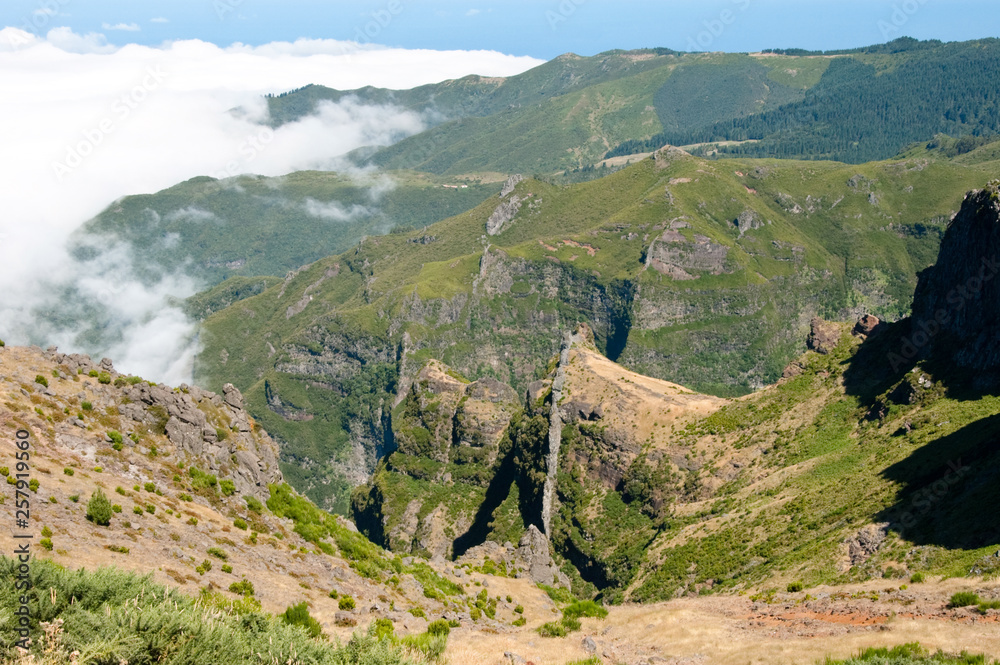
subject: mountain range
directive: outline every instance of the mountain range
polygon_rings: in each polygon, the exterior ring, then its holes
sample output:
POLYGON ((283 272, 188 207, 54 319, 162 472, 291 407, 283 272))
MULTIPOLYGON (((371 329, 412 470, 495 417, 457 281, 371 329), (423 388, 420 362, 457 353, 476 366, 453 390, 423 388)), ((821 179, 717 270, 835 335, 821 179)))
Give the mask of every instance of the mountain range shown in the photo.
MULTIPOLYGON (((834 52, 684 53, 659 48, 561 57, 515 77, 469 77, 408 90, 306 88, 267 97, 272 127, 298 121, 332 101, 398 106, 420 114, 428 129, 386 147, 357 149, 344 173, 309 171, 277 177, 194 178, 161 192, 119 199, 74 234, 72 251, 83 262, 124 246, 138 276, 186 275, 205 289, 179 305, 200 326, 194 385, 171 389, 57 349, 0 348, 6 394, 0 425, 31 431, 48 468, 66 467, 60 483, 44 480, 46 528, 72 545, 49 556, 65 565, 131 551, 159 560, 155 583, 208 587, 200 602, 271 644, 288 623, 343 636, 370 621, 349 643, 390 663, 448 655, 459 662, 519 662, 527 648, 555 662, 696 662, 697 645, 671 661, 644 636, 626 633, 634 611, 662 617, 678 602, 706 617, 753 617, 730 629, 751 642, 778 623, 831 646, 823 652, 769 652, 772 662, 812 662, 830 652, 847 657, 862 629, 923 635, 942 648, 1000 649, 1000 634, 973 644, 965 623, 945 638, 919 621, 996 619, 999 532, 996 523, 1000 311, 996 306, 1000 217, 998 88, 1000 41, 922 42, 906 38, 870 48, 834 52), (112 486, 136 518, 95 525, 73 497, 112 486), (226 585, 235 572, 274 587, 246 607, 226 585), (536 645, 534 637, 567 637, 582 627, 588 634, 568 651, 536 645), (489 646, 477 653, 446 639, 450 629, 489 646), (347 610, 333 593, 364 604, 347 610), (949 594, 975 591, 976 603, 949 594)), ((360 662, 333 650, 307 662, 360 662)), ((916 646, 893 662, 924 662, 916 646)), ((88 339, 100 340, 107 327, 95 318, 88 339)), ((49 570, 53 590, 72 584, 49 570)), ((710 662, 737 662, 716 649, 710 662)), ((114 583, 137 594, 143 582, 114 583)))

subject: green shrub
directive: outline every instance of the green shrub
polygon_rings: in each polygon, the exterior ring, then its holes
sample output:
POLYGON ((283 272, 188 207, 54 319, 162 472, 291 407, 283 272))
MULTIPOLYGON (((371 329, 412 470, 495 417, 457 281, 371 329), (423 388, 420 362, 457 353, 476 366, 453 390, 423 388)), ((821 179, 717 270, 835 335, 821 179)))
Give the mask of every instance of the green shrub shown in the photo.
POLYGON ((72 476, 76 473, 75 472, 72 468, 64 468, 63 473, 68 476, 72 476))
POLYGON ((97 378, 99 383, 105 385, 110 384, 112 380, 110 373, 104 372, 100 372, 97 378))
POLYGON ((97 466, 93 468, 93 471, 96 473, 101 473, 103 472, 103 468, 99 466, 97 466))
POLYGON ((87 505, 86 515, 87 519, 101 526, 108 526, 113 515, 112 505, 102 490, 99 487, 92 495, 87 505))
POLYGON ((233 524, 233 526, 239 529, 243 530, 247 530, 248 526, 246 521, 241 518, 235 518, 233 524))
POLYGON ((46 538, 51 537, 53 534, 52 530, 47 526, 43 526, 43 527, 41 531, 41 535, 46 538))
POLYGON ((252 582, 243 577, 239 582, 235 582, 230 585, 229 591, 244 596, 253 596, 255 592, 252 582))
POLYGON ((949 607, 956 608, 978 605, 981 601, 977 593, 967 591, 954 593, 950 598, 949 607))
POLYGON ((399 641, 404 645, 412 649, 421 652, 428 660, 439 660, 445 651, 447 644, 447 636, 437 635, 432 635, 428 633, 424 633, 417 635, 405 636, 399 641))
POLYGON ((220 442, 226 440, 229 436, 229 430, 225 428, 220 427, 216 427, 216 432, 217 438, 220 442))
POLYGON ((560 621, 560 622, 565 629, 567 633, 575 631, 580 630, 581 626, 581 622, 578 618, 566 616, 563 616, 560 621))
POLYGON ((221 491, 224 496, 231 496, 236 493, 236 489, 233 481, 229 479, 224 479, 219 482, 219 486, 221 491))
POLYGON ((223 550, 217 547, 210 547, 207 551, 208 554, 219 559, 223 561, 228 561, 228 554, 223 550))
POLYGON ((802 582, 798 581, 794 581, 789 583, 786 588, 786 592, 793 593, 802 591, 804 587, 802 582))
POLYGON ((256 498, 251 496, 244 497, 248 509, 252 512, 259 514, 261 513, 264 507, 262 503, 256 498))
POLYGON ((369 627, 368 634, 378 639, 391 639, 395 637, 394 626, 392 620, 384 617, 375 620, 369 627))
POLYGON ((189 502, 193 501, 193 496, 189 494, 185 493, 181 493, 178 495, 178 499, 182 501, 189 502))
POLYGON ((93 410, 93 404, 89 401, 84 401, 82 402, 81 403, 81 409, 88 412, 93 410))
POLYGON ((36 375, 34 381, 44 387, 48 388, 49 386, 48 380, 44 376, 40 375, 36 375))
POLYGON ((129 554, 130 551, 128 547, 120 545, 106 545, 105 548, 113 552, 124 554, 129 554))
POLYGON ((520 616, 512 622, 513 627, 514 626, 519 627, 526 625, 526 618, 522 616, 520 616))
POLYGON ((318 621, 310 615, 306 601, 296 605, 288 607, 280 617, 284 623, 294 626, 298 626, 304 629, 310 637, 314 638, 319 636, 322 632, 322 628, 318 621))
POLYGON ((923 583, 925 580, 923 573, 918 572, 913 574, 910 578, 910 583, 915 584, 923 583))
POLYGON ((197 526, 198 522, 198 519, 194 517, 190 517, 187 521, 187 525, 188 524, 192 526, 197 526))
POLYGON ((567 631, 561 622, 547 622, 537 629, 539 634, 543 637, 564 637, 567 635, 567 631))
POLYGON ((100 375, 99 374, 98 370, 94 369, 93 369, 88 372, 88 376, 95 378, 96 378, 100 375))
POLYGON ((1 467, 0 468, 0 475, 7 477, 10 473, 9 468, 5 466, 1 467))
POLYGON ((150 482, 146 482, 143 487, 144 487, 145 491, 152 493, 155 493, 157 488, 156 487, 155 483, 150 482))
POLYGON ((38 542, 42 547, 48 551, 51 551, 53 548, 53 544, 50 538, 44 537, 38 542))
POLYGON ((136 504, 133 508, 133 513, 137 515, 142 515, 144 511, 142 507, 136 504))
POLYGON ((150 514, 155 514, 156 507, 152 504, 147 504, 145 507, 145 511, 150 514))
POLYGON ((127 495, 126 494, 126 490, 120 486, 116 486, 115 492, 123 496, 127 495))
POLYGON ((336 589, 332 589, 329 593, 328 596, 332 599, 337 599, 339 595, 338 591, 336 589))
POLYGON ((519 604, 514 608, 514 610, 513 611, 518 614, 523 614, 524 610, 523 606, 519 604))
POLYGON ((214 492, 218 484, 217 476, 205 473, 193 466, 189 468, 188 473, 192 480, 192 488, 197 491, 207 491, 214 492))
POLYGON ((412 616, 420 618, 426 618, 426 614, 422 608, 418 607, 414 607, 407 610, 412 616))
POLYGON ((349 595, 344 595, 339 598, 338 605, 339 609, 343 611, 349 611, 355 609, 356 605, 355 599, 349 595))
POLYGON ((39 481, 36 479, 30 479, 28 484, 31 491, 37 493, 40 485, 39 481))
POLYGON ((79 501, 80 496, 79 494, 75 494, 69 496, 70 501, 74 503, 78 503, 79 501))
POLYGON ((117 504, 113 504, 112 507, 112 511, 115 513, 121 513, 123 509, 121 505, 117 504))
POLYGON ((985 615, 989 610, 995 610, 1000 609, 1000 601, 996 600, 991 601, 985 601, 981 602, 977 605, 977 609, 980 613, 985 615))
POLYGON ((119 445, 123 444, 123 437, 121 433, 115 430, 107 431, 107 438, 111 440, 113 444, 119 445))
POLYGON ((585 617, 596 618, 606 618, 608 614, 608 610, 594 601, 590 600, 576 601, 563 610, 564 617, 577 618, 585 617))
POLYGON ((450 625, 445 619, 437 619, 429 624, 426 632, 431 635, 439 635, 448 636, 450 633, 450 625))
POLYGON ((220 569, 225 573, 229 574, 232 573, 233 569, 231 565, 227 564, 223 564, 220 569))

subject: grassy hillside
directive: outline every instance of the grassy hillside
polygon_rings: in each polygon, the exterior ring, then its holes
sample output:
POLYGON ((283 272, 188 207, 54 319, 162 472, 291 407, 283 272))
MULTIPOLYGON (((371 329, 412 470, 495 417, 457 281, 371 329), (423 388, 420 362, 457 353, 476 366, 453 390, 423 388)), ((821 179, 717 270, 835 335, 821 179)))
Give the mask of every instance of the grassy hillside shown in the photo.
POLYGON ((368 88, 352 91, 337 91, 311 86, 269 99, 273 123, 289 122, 314 111, 318 103, 353 97, 364 103, 393 104, 423 113, 431 129, 379 150, 363 149, 354 157, 385 168, 414 169, 450 175, 473 171, 546 173, 589 167, 608 157, 647 153, 666 145, 713 144, 704 150, 734 155, 804 159, 834 159, 854 163, 891 157, 908 144, 937 134, 982 135, 1000 132, 995 100, 998 42, 990 39, 949 44, 902 39, 884 45, 824 54, 791 51, 756 54, 678 53, 661 49, 607 52, 583 59, 570 53, 522 74, 507 78, 469 77, 402 91, 368 88))
MULTIPOLYGON (((452 440, 451 463, 444 466, 394 453, 356 500, 359 525, 379 524, 388 535, 410 513, 420 516, 422 533, 433 532, 435 519, 449 525, 470 525, 452 541, 455 555, 488 539, 501 543, 530 524, 542 525, 536 498, 552 441, 549 431, 550 413, 558 404, 563 414, 551 539, 578 596, 649 602, 713 591, 757 591, 753 600, 766 600, 789 584, 789 591, 879 579, 996 575, 1000 534, 988 508, 999 499, 996 480, 1000 426, 1000 402, 994 395, 973 391, 960 378, 923 363, 891 370, 886 358, 908 332, 908 322, 887 326, 866 341, 835 325, 841 341, 827 354, 811 352, 797 360, 790 378, 744 399, 718 402, 632 374, 580 345, 559 363, 566 376, 559 395, 545 391, 511 419, 494 464, 463 460, 459 439, 452 440)), ((419 551, 419 543, 386 538, 386 544, 401 552, 419 551)))
POLYGON ((787 362, 802 350, 807 321, 816 314, 843 318, 868 311, 893 320, 907 312, 917 272, 933 262, 941 233, 967 190, 988 181, 992 164, 962 165, 926 158, 852 166, 835 163, 739 160, 704 161, 677 151, 665 151, 608 177, 566 188, 526 179, 509 195, 524 199, 518 213, 496 236, 484 236, 485 223, 501 201, 497 195, 467 212, 417 232, 369 238, 349 252, 317 262, 261 294, 213 315, 206 322, 198 370, 202 381, 214 386, 230 379, 246 392, 255 414, 284 444, 284 471, 294 485, 328 507, 345 511, 348 487, 363 480, 392 443, 390 409, 424 359, 437 357, 470 379, 492 376, 520 390, 542 375, 563 334, 581 320, 591 323, 601 352, 633 370, 718 395, 739 395, 777 380, 787 362))
POLYGON ((321 172, 299 172, 276 178, 242 176, 222 181, 201 176, 154 194, 124 197, 78 230, 74 238, 78 256, 90 257, 125 242, 130 248, 129 255, 138 274, 154 277, 181 270, 189 277, 211 286, 231 276, 282 275, 307 263, 348 248, 365 235, 386 233, 395 228, 418 228, 471 208, 496 191, 498 186, 475 180, 440 179, 412 173, 389 173, 373 177, 321 172))

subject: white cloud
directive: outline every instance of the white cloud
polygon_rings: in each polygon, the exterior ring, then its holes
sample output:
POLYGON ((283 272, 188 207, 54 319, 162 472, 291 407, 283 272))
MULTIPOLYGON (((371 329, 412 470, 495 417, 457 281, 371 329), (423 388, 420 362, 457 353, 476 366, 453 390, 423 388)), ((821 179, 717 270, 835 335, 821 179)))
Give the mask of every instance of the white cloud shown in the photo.
POLYGON ((369 216, 373 213, 369 208, 356 204, 352 205, 350 208, 346 208, 336 201, 326 202, 320 202, 308 197, 304 204, 304 208, 309 215, 331 221, 341 222, 352 221, 365 216, 369 216))
POLYGON ((52 16, 56 15, 56 11, 54 9, 46 7, 38 8, 31 13, 36 16, 52 16))
POLYGON ((135 23, 118 23, 116 24, 102 23, 102 29, 112 31, 119 31, 134 32, 142 30, 139 25, 135 23))
POLYGON ((151 23, 157 23, 161 24, 165 23, 169 23, 169 19, 168 19, 164 17, 155 17, 151 19, 150 20, 151 23))
POLYGON ((46 37, 46 42, 57 50, 72 54, 103 54, 116 52, 116 47, 108 43, 107 38, 102 33, 88 33, 84 35, 77 34, 68 27, 57 27, 49 31, 46 37))
POLYGON ((469 9, 465 14, 465 16, 470 17, 475 16, 481 13, 481 11, 482 10, 473 8, 474 9, 469 9))
MULTIPOLYGON (((196 344, 195 328, 172 303, 204 287, 179 273, 150 280, 131 267, 128 246, 107 244, 96 259, 78 261, 68 253, 66 242, 72 230, 122 196, 157 191, 198 175, 249 173, 276 176, 299 169, 337 166, 343 154, 363 145, 383 144, 423 129, 426 120, 415 113, 388 106, 366 107, 353 98, 322 106, 317 114, 271 131, 255 122, 267 114, 261 95, 315 83, 346 90, 369 85, 403 89, 472 73, 507 77, 541 62, 488 51, 448 52, 394 49, 325 39, 223 47, 195 40, 170 42, 158 47, 110 44, 99 32, 80 36, 67 28, 52 29, 44 39, 15 28, 0 29, 0 89, 12 92, 18 103, 0 105, 4 150, 0 165, 0 207, 0 337, 9 343, 57 344, 66 351, 85 350, 112 357, 120 369, 170 383, 189 381, 196 344), (106 325, 98 342, 54 324, 73 307, 96 307, 106 325), (65 289, 74 284, 80 299, 66 297, 65 289), (245 115, 229 113, 237 106, 249 110, 245 115)), ((333 221, 368 211, 316 202, 313 213, 333 221)), ((370 174, 355 174, 373 180, 373 200, 390 185, 370 174)), ((185 217, 195 223, 209 222, 198 208, 187 208, 185 217)))

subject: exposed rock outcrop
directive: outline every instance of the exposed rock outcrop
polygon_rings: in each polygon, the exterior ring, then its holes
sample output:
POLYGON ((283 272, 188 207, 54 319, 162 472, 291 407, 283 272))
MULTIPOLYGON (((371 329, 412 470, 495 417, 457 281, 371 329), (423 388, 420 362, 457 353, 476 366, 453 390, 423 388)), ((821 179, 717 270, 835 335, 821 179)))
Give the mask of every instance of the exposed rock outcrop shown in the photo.
POLYGON ((530 525, 522 535, 516 547, 510 543, 500 544, 493 541, 489 541, 470 549, 458 559, 459 562, 476 564, 488 558, 496 564, 503 564, 509 573, 518 578, 528 578, 538 584, 569 587, 570 583, 568 578, 559 568, 552 559, 549 540, 535 525, 530 525))
POLYGON ((840 337, 840 327, 838 324, 825 321, 818 317, 811 319, 810 325, 811 329, 807 342, 807 347, 812 350, 822 354, 829 354, 836 346, 840 337))
POLYGON ((1000 183, 994 182, 988 188, 968 194, 959 213, 949 226, 942 241, 936 265, 920 273, 914 298, 911 333, 900 352, 908 360, 933 353, 955 367, 989 374, 979 380, 995 380, 1000 374, 1000 281, 997 277, 1000 270, 1000 183))
POLYGON ((507 197, 513 193, 517 184, 523 181, 524 177, 518 173, 509 177, 502 189, 500 195, 501 201, 486 223, 487 234, 491 236, 499 234, 507 223, 514 219, 526 199, 519 197, 515 194, 508 199, 507 197))
POLYGON ((734 222, 739 231, 739 237, 743 238, 743 235, 749 231, 758 229, 764 226, 764 223, 756 212, 750 209, 747 209, 740 213, 740 214, 734 222))
POLYGON ((653 241, 647 251, 646 266, 671 277, 676 280, 693 280, 699 277, 695 272, 708 272, 712 274, 721 274, 727 272, 726 264, 730 247, 715 243, 705 235, 694 234, 693 240, 689 240, 678 230, 671 228, 664 231, 658 238, 653 241))
MULTIPOLYGON (((63 354, 53 347, 41 353, 41 357, 50 363, 61 380, 81 381, 80 375, 89 379, 74 399, 91 402, 93 412, 117 418, 117 423, 104 425, 109 431, 114 429, 121 438, 118 444, 147 452, 153 449, 147 439, 150 435, 167 437, 156 442, 156 456, 175 462, 196 466, 204 472, 232 480, 239 496, 252 496, 263 501, 269 498, 268 484, 284 482, 278 465, 277 447, 264 430, 256 428, 245 408, 242 393, 231 384, 225 384, 222 395, 184 384, 174 388, 119 374, 110 359, 104 357, 98 364, 85 354, 63 354)), ((67 421, 83 430, 86 424, 78 417, 67 421)), ((30 362, 32 349, 21 349, 17 353, 30 362)), ((67 434, 60 439, 70 444, 78 438, 67 434)), ((110 445, 114 442, 109 433, 104 444, 110 445)))
POLYGON ((508 199, 501 202, 490 216, 486 223, 486 228, 487 234, 491 236, 499 234, 507 223, 514 219, 521 207, 523 200, 515 194, 508 199))

